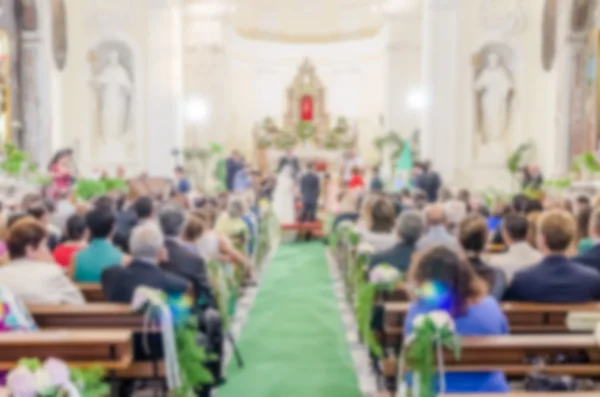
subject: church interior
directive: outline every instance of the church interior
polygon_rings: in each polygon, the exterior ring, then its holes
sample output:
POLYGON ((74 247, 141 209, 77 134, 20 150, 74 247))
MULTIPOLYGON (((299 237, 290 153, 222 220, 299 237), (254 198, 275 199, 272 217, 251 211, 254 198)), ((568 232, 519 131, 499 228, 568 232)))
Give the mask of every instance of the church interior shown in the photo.
POLYGON ((231 397, 539 397, 599 397, 600 391, 600 2, 596 0, 0 0, 0 397, 116 396, 231 397))

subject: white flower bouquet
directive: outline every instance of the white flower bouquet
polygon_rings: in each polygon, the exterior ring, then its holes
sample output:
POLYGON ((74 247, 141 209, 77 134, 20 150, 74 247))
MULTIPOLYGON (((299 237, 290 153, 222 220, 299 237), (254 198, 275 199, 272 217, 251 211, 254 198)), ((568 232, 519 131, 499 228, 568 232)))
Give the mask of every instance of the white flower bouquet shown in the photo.
POLYGON ((402 275, 397 269, 392 266, 388 264, 381 264, 372 269, 369 274, 369 279, 370 283, 380 286, 386 285, 387 286, 395 286, 398 282, 402 281, 402 275))
POLYGON ((56 358, 49 358, 43 363, 37 359, 24 358, 20 360, 16 368, 7 375, 7 390, 12 397, 78 397, 82 396, 91 397, 104 397, 110 393, 110 386, 103 382, 104 370, 98 366, 83 370, 70 370, 66 363, 56 358))
POLYGON ((434 382, 435 375, 439 372, 439 392, 443 394, 445 390, 445 382, 443 348, 451 349, 456 359, 460 358, 460 338, 456 335, 454 322, 448 311, 436 310, 426 314, 418 315, 413 321, 413 332, 404 342, 399 368, 398 379, 400 385, 397 396, 402 397, 407 396, 407 387, 405 381, 405 372, 407 365, 413 373, 413 385, 412 396, 435 397, 436 389, 434 382))

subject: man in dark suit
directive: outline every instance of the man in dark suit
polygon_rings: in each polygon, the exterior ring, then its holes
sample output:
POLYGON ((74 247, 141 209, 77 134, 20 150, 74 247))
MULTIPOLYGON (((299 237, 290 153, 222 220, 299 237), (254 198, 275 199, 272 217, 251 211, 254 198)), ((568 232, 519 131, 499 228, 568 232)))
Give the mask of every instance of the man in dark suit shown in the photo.
POLYGON ((132 230, 138 225, 154 218, 154 200, 148 196, 142 196, 137 199, 129 208, 117 214, 116 220, 115 231, 113 239, 113 243, 125 252, 129 252, 129 240, 132 230))
POLYGON ((188 247, 184 245, 180 238, 185 224, 185 214, 182 208, 174 206, 170 206, 162 209, 159 214, 159 220, 160 226, 165 237, 165 246, 168 256, 168 261, 163 264, 164 269, 169 271, 182 277, 189 281, 192 285, 197 301, 209 305, 214 303, 204 261, 200 256, 192 252, 188 247))
POLYGON ((131 234, 130 243, 130 249, 133 260, 127 267, 115 266, 107 268, 102 275, 102 283, 105 299, 111 302, 130 303, 138 286, 145 286, 160 290, 170 295, 178 295, 191 290, 191 284, 183 278, 162 269, 158 264, 166 258, 166 251, 164 247, 164 238, 157 224, 146 223, 135 228, 131 234))
POLYGON ((542 214, 539 223, 538 249, 546 256, 540 263, 516 273, 510 286, 505 295, 504 300, 549 303, 578 303, 600 300, 600 273, 576 262, 566 257, 566 253, 576 235, 576 227, 571 215, 563 210, 552 210, 542 214))
POLYGON ((185 225, 186 216, 182 208, 175 206, 169 206, 162 209, 159 214, 159 223, 165 238, 165 247, 167 251, 168 260, 162 264, 164 269, 186 279, 192 286, 194 293, 197 311, 200 315, 199 328, 206 336, 206 349, 209 354, 217 357, 217 359, 206 364, 217 384, 223 383, 222 371, 223 355, 223 333, 222 322, 217 308, 217 304, 212 293, 204 260, 184 245, 180 237, 185 225))
POLYGON ((415 251, 417 242, 423 234, 425 230, 425 223, 423 215, 419 211, 413 210, 403 211, 397 222, 397 231, 399 238, 398 243, 388 250, 377 253, 372 256, 369 265, 369 270, 381 264, 388 264, 394 267, 398 270, 403 273, 407 271, 411 264, 412 256, 415 251))
MULTIPOLYGON (((311 162, 307 164, 307 172, 300 178, 300 191, 302 199, 302 210, 300 218, 300 222, 315 222, 320 192, 320 181, 319 177, 314 170, 314 164, 311 162)), ((306 235, 307 240, 311 239, 311 234, 309 231, 306 235)))
POLYGON ((593 269, 600 273, 600 210, 595 210, 592 214, 590 220, 590 238, 594 241, 594 245, 587 251, 573 258, 574 261, 581 264, 593 269))
POLYGON ((286 166, 290 167, 292 171, 292 178, 296 178, 300 170, 299 161, 297 157, 293 153, 291 149, 287 149, 284 156, 281 157, 278 164, 277 173, 280 173, 282 169, 286 166))
POLYGON ((226 173, 225 177, 226 181, 226 187, 228 191, 232 191, 233 189, 235 176, 242 167, 242 161, 241 154, 236 150, 234 150, 231 155, 226 161, 226 173))
POLYGON ((302 177, 300 181, 300 188, 302 199, 303 208, 301 217, 301 221, 306 222, 315 222, 317 207, 320 194, 320 180, 314 169, 314 164, 310 162, 307 166, 307 172, 302 177))

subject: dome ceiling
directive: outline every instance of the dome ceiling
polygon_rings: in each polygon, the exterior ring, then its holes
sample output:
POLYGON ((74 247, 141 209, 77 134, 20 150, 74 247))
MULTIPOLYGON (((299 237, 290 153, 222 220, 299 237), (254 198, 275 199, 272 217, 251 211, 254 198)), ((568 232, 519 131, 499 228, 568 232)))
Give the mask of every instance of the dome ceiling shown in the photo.
POLYGON ((256 39, 303 43, 328 42, 371 37, 377 34, 382 28, 385 14, 413 12, 419 9, 422 0, 187 0, 196 5, 196 10, 205 9, 220 10, 228 15, 229 21, 236 31, 243 37, 256 39))

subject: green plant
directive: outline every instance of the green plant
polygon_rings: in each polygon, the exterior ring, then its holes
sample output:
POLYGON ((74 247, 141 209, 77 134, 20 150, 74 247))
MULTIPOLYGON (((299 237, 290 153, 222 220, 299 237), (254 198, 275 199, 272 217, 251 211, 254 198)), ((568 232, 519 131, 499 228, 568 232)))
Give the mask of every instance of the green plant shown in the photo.
POLYGON ((89 201, 95 197, 101 196, 106 193, 106 186, 101 180, 89 178, 78 178, 74 186, 73 192, 74 192, 76 198, 83 201, 89 201))
POLYGON ((299 139, 304 142, 305 141, 309 140, 315 136, 316 132, 316 128, 314 124, 310 122, 302 121, 298 123, 296 134, 299 139))
POLYGON ((15 177, 19 177, 25 169, 34 169, 38 168, 31 161, 29 154, 19 149, 11 142, 5 142, 3 149, 3 158, 0 167, 5 173, 15 177))
POLYGON ((572 165, 572 170, 575 172, 582 172, 584 171, 593 174, 600 172, 600 163, 597 159, 595 154, 592 152, 586 152, 574 158, 572 165))
POLYGON ((532 143, 528 142, 519 145, 509 156, 506 161, 506 165, 507 169, 511 175, 515 176, 522 168, 525 164, 526 158, 529 153, 533 147, 532 143))
POLYGON ((106 376, 106 372, 99 364, 91 367, 83 369, 79 368, 73 369, 71 371, 71 376, 73 384, 80 390, 82 391, 82 397, 104 397, 110 395, 110 385, 104 382, 106 376))
POLYGON ((563 190, 572 186, 573 181, 569 178, 556 178, 558 179, 553 179, 544 181, 544 187, 550 188, 558 190, 563 190))
MULTIPOLYGON (((420 324, 415 324, 411 338, 407 344, 406 358, 407 363, 412 371, 419 374, 419 397, 435 397, 436 393, 435 390, 434 379, 437 372, 436 366, 435 349, 438 343, 440 348, 445 348, 450 349, 456 359, 460 358, 461 347, 460 341, 451 328, 447 325, 437 324, 435 320, 437 316, 433 312, 428 315, 422 316, 418 322, 415 318, 415 323, 420 322, 420 324)), ((449 318, 449 315, 444 315, 449 318)))
POLYGON ((197 342, 197 331, 195 319, 191 317, 182 325, 175 328, 175 343, 177 348, 179 368, 182 382, 181 386, 172 392, 175 397, 187 397, 194 395, 194 391, 214 381, 213 377, 209 370, 205 367, 205 363, 214 358, 209 357, 204 349, 197 342))

